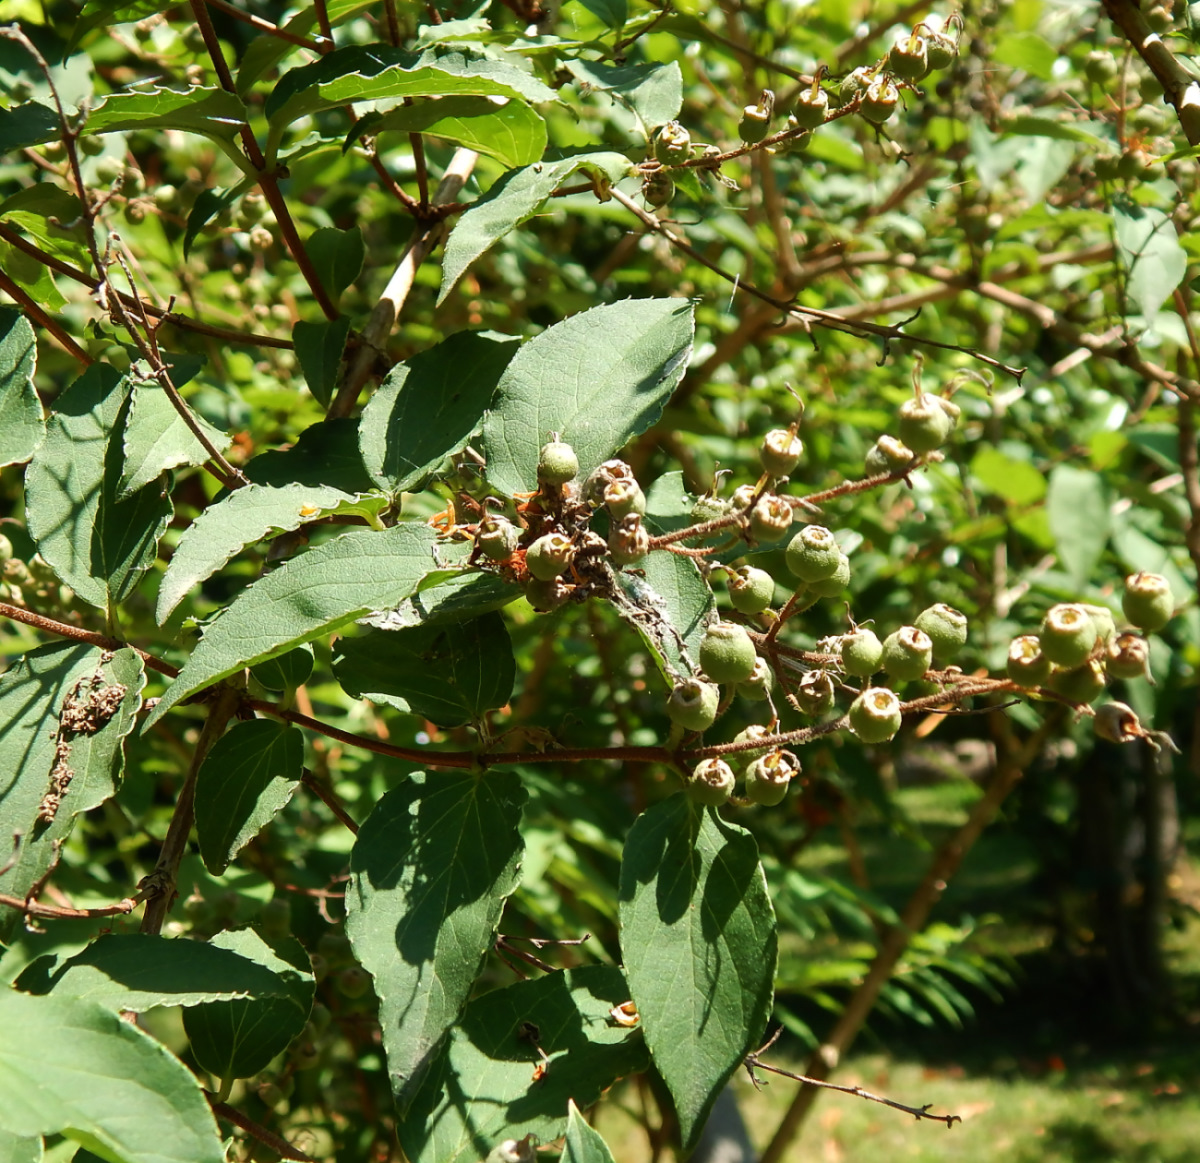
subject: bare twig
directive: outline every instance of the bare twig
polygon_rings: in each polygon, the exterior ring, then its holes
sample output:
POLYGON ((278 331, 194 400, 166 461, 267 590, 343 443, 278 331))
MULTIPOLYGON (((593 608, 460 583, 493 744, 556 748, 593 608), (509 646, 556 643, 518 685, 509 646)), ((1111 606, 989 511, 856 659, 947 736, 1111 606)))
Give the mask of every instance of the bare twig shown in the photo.
POLYGON ((349 814, 335 793, 329 788, 313 773, 306 767, 302 774, 302 783, 328 807, 338 820, 354 834, 358 834, 359 826, 349 814))
POLYGON ((323 37, 319 40, 315 41, 288 31, 258 16, 244 11, 226 0, 207 0, 208 3, 238 20, 245 22, 261 32, 315 52, 324 52, 333 47, 332 43, 323 37))
POLYGON ((206 1091, 205 1095, 214 1114, 237 1127, 265 1145, 283 1158, 301 1163, 318 1163, 315 1159, 294 1147, 282 1138, 206 1091))

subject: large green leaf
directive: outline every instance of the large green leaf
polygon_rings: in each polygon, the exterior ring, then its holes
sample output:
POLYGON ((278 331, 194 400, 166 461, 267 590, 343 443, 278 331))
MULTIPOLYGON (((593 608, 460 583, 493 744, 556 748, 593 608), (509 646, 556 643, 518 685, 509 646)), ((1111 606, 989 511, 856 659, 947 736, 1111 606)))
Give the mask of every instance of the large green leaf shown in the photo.
POLYGON ((214 947, 230 950, 270 971, 282 982, 284 996, 243 999, 200 1004, 184 1011, 184 1024, 195 1058, 202 1068, 222 1079, 249 1077, 266 1067, 303 1029, 312 1007, 315 985, 306 953, 297 940, 289 937, 271 947, 252 929, 219 932, 210 942, 214 947))
POLYGON ((472 619, 501 608, 522 596, 522 587, 495 574, 474 570, 468 570, 456 575, 431 574, 419 591, 393 609, 376 612, 361 620, 362 624, 390 631, 420 626, 444 625, 472 619), (432 584, 426 583, 439 576, 444 579, 432 584))
POLYGON ((380 1002, 380 1021, 393 1091, 400 1105, 406 1106, 468 998, 484 958, 493 943, 505 900, 517 888, 523 844, 518 830, 525 793, 514 773, 417 773, 386 795, 376 806, 358 834, 351 857, 351 881, 346 897, 347 931, 359 960, 371 972, 380 1002))
POLYGON ((0 988, 0 1129, 16 1136, 61 1134, 116 1163, 223 1163, 225 1157, 217 1127, 197 1080, 161 1043, 109 1009, 93 1002, 54 996, 38 997, 0 988))
POLYGON ((128 91, 111 95, 89 114, 84 130, 85 135, 120 131, 181 130, 216 139, 232 140, 246 121, 246 110, 239 97, 222 89, 198 87, 184 90, 162 89, 146 91, 128 91))
POLYGON ((1016 505, 1029 505, 1041 500, 1047 492, 1047 484, 1043 475, 1029 460, 1019 460, 991 446, 984 446, 976 453, 971 462, 971 472, 982 489, 1016 505))
POLYGON ((18 311, 3 307, 0 311, 0 467, 28 460, 43 440, 45 430, 41 404, 33 384, 37 350, 32 326, 18 311))
POLYGON ((61 124, 55 110, 39 102, 30 101, 11 109, 0 109, 0 153, 8 153, 57 140, 62 134, 61 124))
POLYGON ((491 613, 469 621, 392 631, 376 630, 360 637, 340 639, 335 647, 334 674, 347 693, 418 714, 444 727, 453 727, 479 719, 486 710, 504 706, 510 698, 515 677, 515 663, 506 624, 499 614, 491 613))
MULTIPOLYGON (((172 402, 156 381, 138 380, 133 386, 131 404, 123 435, 124 462, 118 489, 119 499, 123 499, 159 478, 163 472, 182 467, 203 465, 209 458, 209 453, 192 432, 172 402)), ((188 409, 191 416, 217 449, 225 451, 231 438, 188 409)))
POLYGON ((266 826, 287 803, 300 780, 303 766, 303 738, 298 730, 286 723, 262 719, 236 723, 213 745, 198 773, 195 796, 195 822, 200 851, 208 870, 220 876, 237 853, 266 826))
POLYGON ((275 149, 284 128, 298 118, 353 103, 377 101, 398 101, 404 98, 463 96, 499 96, 530 101, 550 101, 556 98, 554 91, 516 66, 491 59, 473 59, 456 52, 437 57, 432 51, 420 55, 383 45, 345 47, 283 75, 266 101, 265 112, 271 124, 270 148, 275 149))
POLYGON ((17 981, 18 987, 33 993, 77 998, 98 1003, 114 1010, 141 1012, 160 1006, 191 1006, 213 1001, 252 997, 287 997, 286 985, 276 973, 239 953, 205 942, 143 934, 109 934, 101 935, 81 952, 62 962, 51 975, 38 972, 41 962, 35 962, 17 981))
POLYGON ((230 493, 204 510, 181 537, 159 588, 156 616, 161 625, 192 587, 209 577, 243 549, 258 542, 272 531, 288 531, 317 519, 352 499, 352 495, 333 488, 296 484, 279 487, 251 484, 230 493))
POLYGON ((510 172, 492 186, 490 190, 459 217, 446 243, 438 305, 443 302, 468 266, 503 236, 535 215, 551 194, 573 174, 581 170, 599 174, 614 183, 630 172, 631 164, 624 155, 611 152, 597 152, 578 155, 561 160, 534 164, 510 172))
POLYGON ((644 1070, 649 1063, 640 1031, 624 1028, 612 1019, 611 1010, 629 1000, 627 985, 619 969, 600 965, 550 974, 481 995, 467 1007, 460 1022, 453 1028, 443 1057, 430 1072, 397 1132, 410 1163, 479 1163, 500 1141, 532 1134, 545 1143, 565 1133, 570 1101, 587 1108, 617 1079, 644 1070), (531 1039, 536 1033, 537 1045, 551 1060, 543 1075, 534 1077, 540 1059, 531 1039))
POLYGON ((752 835, 679 793, 647 810, 633 825, 625 845, 620 878, 621 947, 630 988, 653 1059, 674 1100, 685 1148, 693 1145, 718 1093, 761 1037, 770 1012, 777 950, 774 914, 752 835))
POLYGON ((520 343, 517 339, 488 332, 463 331, 394 367, 362 412, 359 431, 360 451, 368 471, 380 487, 395 492, 410 490, 437 469, 448 456, 462 449, 479 427, 499 381, 520 343))
POLYGON ((368 114, 354 126, 347 138, 347 147, 364 134, 377 135, 385 131, 431 134, 492 157, 508 168, 532 164, 541 158, 546 146, 547 132, 544 120, 524 102, 512 100, 501 106, 484 96, 446 97, 400 106, 384 114, 368 114))
MULTIPOLYGON (((0 1158, 12 1163, 41 1163, 44 1158, 42 1136, 18 1136, 0 1127, 0 1158)), ((79 1159, 78 1152, 74 1158, 79 1159)))
POLYGON ((648 132, 678 116, 683 101, 683 79, 678 63, 673 61, 665 64, 607 65, 594 61, 578 58, 567 61, 567 67, 580 83, 594 89, 610 93, 634 112, 648 132))
POLYGON ((358 446, 358 419, 346 417, 320 421, 302 431, 293 446, 285 450, 270 450, 255 457, 246 465, 244 473, 253 483, 283 486, 292 484, 325 485, 350 493, 363 493, 375 487, 363 465, 358 446))
POLYGON ((1046 502, 1047 514, 1060 560, 1076 585, 1081 588, 1089 581, 1105 550, 1110 530, 1110 511, 1107 491, 1099 474, 1067 464, 1060 464, 1051 472, 1046 502))
MULTIPOLYGON (((32 651, 0 677, 0 836, 10 845, 14 836, 22 837, 18 851, 0 875, 0 892, 22 898, 52 866, 62 841, 70 834, 77 816, 100 805, 113 794, 123 766, 122 741, 133 727, 145 680, 140 657, 131 648, 109 653, 87 645, 59 642, 32 651)), ((0 907, 0 941, 5 939, 19 918, 19 912, 0 907)))
POLYGON ((569 1105, 568 1121, 563 1152, 559 1163, 614 1163, 612 1155, 602 1136, 586 1122, 575 1103, 571 1101, 569 1105))
POLYGON ((124 464, 123 436, 130 383, 110 367, 95 363, 56 400, 44 442, 34 455, 25 476, 29 527, 42 554, 58 574, 83 600, 102 608, 122 602, 132 591, 155 557, 157 542, 173 512, 170 499, 157 484, 148 485, 123 500, 118 500, 124 464))
POLYGON ((490 485, 510 495, 536 489, 538 453, 553 431, 575 448, 583 477, 655 422, 683 374, 691 353, 694 328, 693 309, 687 301, 674 299, 640 299, 599 306, 566 319, 527 342, 513 358, 499 384, 493 409, 485 422, 482 440, 490 485))
POLYGON ((206 631, 185 666, 147 720, 147 728, 182 699, 246 667, 323 636, 373 610, 395 605, 414 592, 422 576, 432 569, 436 534, 425 526, 405 522, 383 532, 351 530, 288 561, 244 591, 206 631))
POLYGON ((328 406, 337 385, 345 347, 351 324, 349 317, 343 316, 337 319, 319 322, 298 321, 293 327, 292 338, 296 357, 310 391, 322 406, 328 406))
POLYGON ((322 284, 335 301, 357 278, 362 268, 365 256, 365 250, 361 231, 356 227, 344 230, 332 227, 324 227, 313 232, 305 242, 306 249, 322 284))
POLYGON ((1152 320, 1163 303, 1179 285, 1187 271, 1188 255, 1179 242, 1175 227, 1170 217, 1161 210, 1139 204, 1128 198, 1114 199, 1112 215, 1118 249, 1128 273, 1127 292, 1133 303, 1148 322, 1152 320))

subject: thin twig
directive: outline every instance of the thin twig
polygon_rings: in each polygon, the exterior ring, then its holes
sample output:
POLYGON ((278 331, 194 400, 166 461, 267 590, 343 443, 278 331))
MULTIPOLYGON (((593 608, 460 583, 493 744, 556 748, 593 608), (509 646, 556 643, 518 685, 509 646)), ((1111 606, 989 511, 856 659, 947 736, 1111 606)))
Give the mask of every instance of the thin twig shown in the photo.
POLYGON ((315 1159, 296 1148, 277 1135, 206 1091, 205 1096, 214 1114, 244 1131, 265 1145, 283 1158, 301 1163, 318 1163, 315 1159))
POLYGON ((305 787, 312 791, 333 813, 337 819, 353 833, 357 835, 360 827, 349 814, 335 793, 329 788, 308 768, 304 768, 302 774, 302 781, 305 787))
POLYGON ((56 319, 51 316, 21 287, 0 270, 0 289, 21 306, 27 316, 51 335, 67 353, 85 366, 91 365, 94 361, 75 341, 56 319))
POLYGON ((324 39, 317 41, 292 33, 260 17, 242 10, 227 0, 207 0, 208 3, 231 16, 252 26, 261 32, 315 52, 324 52, 333 47, 332 42, 324 39))
POLYGON ((145 897, 145 893, 139 893, 115 904, 90 908, 73 908, 61 906, 48 905, 26 898, 0 894, 0 906, 20 910, 23 914, 41 919, 87 919, 126 915, 132 913, 145 897))

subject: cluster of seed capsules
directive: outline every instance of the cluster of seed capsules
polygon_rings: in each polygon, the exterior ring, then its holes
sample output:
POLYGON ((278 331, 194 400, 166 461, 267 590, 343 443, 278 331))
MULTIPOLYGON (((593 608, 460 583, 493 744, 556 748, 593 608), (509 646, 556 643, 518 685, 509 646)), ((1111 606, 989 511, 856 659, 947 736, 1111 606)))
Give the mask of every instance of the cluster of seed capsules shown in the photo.
MULTIPOLYGON (((541 450, 538 467, 539 489, 518 508, 523 526, 493 514, 476 526, 474 553, 520 584, 534 609, 549 611, 572 599, 612 595, 613 567, 636 567, 652 547, 643 519, 647 501, 628 463, 607 460, 578 485, 579 463, 573 448, 555 436, 541 450), (608 511, 607 539, 590 526, 600 509, 608 511)), ((801 713, 814 718, 833 709, 837 689, 849 680, 867 681, 848 708, 847 725, 866 744, 892 740, 902 724, 902 704, 893 686, 922 679, 949 666, 968 639, 968 618, 951 606, 939 602, 882 639, 872 629, 859 625, 826 643, 833 656, 805 673, 787 699, 801 713), (892 686, 871 684, 881 672, 892 686)), ((1038 635, 1023 635, 1011 642, 1007 678, 1014 685, 1084 707, 1098 697, 1109 678, 1131 679, 1148 675, 1148 645, 1135 632, 1119 632, 1107 607, 1063 603, 1047 612, 1038 635)), ((773 734, 775 674, 744 624, 723 618, 709 624, 698 650, 699 673, 675 680, 666 708, 673 727, 668 747, 675 749, 686 734, 709 729, 736 695, 770 704, 772 724, 748 727, 734 741, 747 742, 773 734)), ((710 493, 697 500, 684 539, 702 539, 724 530, 750 542, 778 542, 791 528, 799 501, 778 493, 804 455, 798 422, 767 433, 758 451, 764 472, 758 483, 740 486, 728 500, 710 493)), ((771 612, 777 579, 754 565, 709 567, 726 571, 729 605, 760 629, 847 590, 851 564, 830 528, 808 523, 790 538, 783 556, 796 584, 784 612, 771 612)), ((937 459, 961 412, 949 397, 922 391, 919 370, 913 377, 914 395, 897 410, 896 436, 881 436, 866 456, 866 476, 900 479, 919 465, 937 459)), ((762 751, 744 750, 699 762, 689 775, 688 790, 695 800, 716 806, 729 800, 741 775, 747 801, 767 805, 779 804, 801 767, 793 752, 768 745, 762 751)), ((1143 571, 1127 579, 1123 601, 1124 618, 1136 629, 1155 633, 1174 615, 1172 595, 1166 578, 1143 571)), ((1097 731, 1118 741, 1140 736, 1133 714, 1097 715, 1097 731)))
MULTIPOLYGON (((873 65, 860 67, 847 74, 839 83, 833 96, 822 84, 822 68, 817 70, 810 87, 802 91, 785 117, 780 116, 774 91, 765 88, 756 103, 744 106, 738 129, 742 142, 753 147, 772 136, 768 147, 779 154, 807 149, 813 131, 833 117, 856 111, 877 127, 888 120, 899 105, 902 87, 911 89, 932 72, 947 68, 959 54, 957 34, 962 25, 957 13, 940 28, 922 21, 897 39, 888 53, 873 65)), ((676 120, 659 127, 653 141, 654 160, 666 168, 692 161, 695 149, 704 148, 700 158, 721 156, 718 146, 694 147, 689 130, 676 120)), ((674 196, 674 184, 667 170, 646 169, 642 192, 650 206, 665 206, 674 196)))

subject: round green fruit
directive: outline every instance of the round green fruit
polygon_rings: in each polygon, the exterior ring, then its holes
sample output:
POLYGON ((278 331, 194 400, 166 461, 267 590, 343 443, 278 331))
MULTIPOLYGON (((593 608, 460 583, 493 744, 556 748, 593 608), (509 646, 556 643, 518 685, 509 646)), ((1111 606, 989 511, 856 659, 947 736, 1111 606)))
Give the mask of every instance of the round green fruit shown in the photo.
POLYGON ((851 730, 864 743, 873 744, 885 742, 893 738, 901 727, 902 717, 899 698, 889 688, 874 687, 863 691, 853 702, 848 712, 851 730))
POLYGON ((687 160, 691 152, 691 139, 690 132, 680 122, 673 120, 660 127, 654 138, 654 156, 662 165, 677 165, 687 160))
POLYGON ((960 409, 940 396, 923 393, 903 403, 899 409, 897 430, 900 440, 916 454, 924 454, 937 450, 945 443, 956 425, 960 409))
POLYGON ((1106 671, 1113 678, 1128 680, 1150 677, 1149 666, 1149 650, 1147 642, 1139 636, 1131 633, 1127 633, 1119 636, 1110 644, 1106 653, 1105 662, 1106 671))
POLYGON ((795 756, 788 752, 777 749, 755 760, 748 766, 745 776, 746 795, 751 801, 764 806, 777 806, 785 797, 790 781, 799 774, 800 768, 795 756))
POLYGON ((535 611, 546 613, 557 609, 568 601, 570 592, 559 576, 546 580, 531 577, 526 583, 523 595, 535 611))
POLYGON ((699 661, 704 672, 712 681, 720 683, 740 683, 749 678, 753 672, 757 656, 754 645, 745 629, 735 623, 719 620, 708 628, 699 650, 699 661))
POLYGON ((737 686, 738 693, 753 701, 764 701, 771 695, 774 684, 774 677, 770 667, 766 660, 760 657, 756 659, 751 675, 737 686))
POLYGON ((931 68, 928 58, 928 48, 926 39, 914 32, 910 35, 902 38, 893 45, 889 53, 888 66, 891 72, 902 80, 912 83, 919 81, 927 75, 931 68))
MULTIPOLYGON (((728 753, 726 760, 734 771, 741 771, 751 762, 770 751, 769 746, 758 749, 752 748, 728 753)), ((738 733, 731 742, 738 743, 744 743, 768 737, 773 733, 768 727, 760 724, 752 724, 738 733)))
POLYGON ((900 440, 888 434, 880 437, 868 452, 865 463, 866 474, 873 476, 907 471, 915 458, 915 453, 900 440))
POLYGON ((1135 626, 1147 632, 1156 632, 1166 626, 1174 614, 1174 603, 1169 582, 1164 576, 1143 571, 1127 578, 1122 599, 1122 608, 1126 618, 1135 626))
POLYGON ((968 620, 965 614, 944 603, 938 603, 921 612, 914 621, 914 626, 925 633, 932 643, 933 658, 940 663, 947 663, 955 657, 967 641, 968 620))
POLYGON ((889 119, 899 103, 899 90, 885 74, 877 78, 868 85, 861 97, 859 109, 863 116, 874 124, 880 125, 889 119))
POLYGON ((476 541, 481 553, 490 560, 501 561, 509 559, 517 547, 520 539, 520 530, 504 516, 492 515, 480 522, 477 529, 476 541))
POLYGON ((751 510, 749 517, 749 532, 754 539, 765 542, 774 542, 784 535, 791 527, 794 517, 794 511, 787 499, 768 493, 760 497, 751 510))
POLYGON ((687 786, 688 793, 694 801, 707 806, 719 806, 727 802, 734 789, 735 781, 734 772, 726 762, 718 757, 703 760, 697 764, 692 773, 687 786))
POLYGON ((1051 608, 1044 617, 1039 635, 1042 652, 1050 662, 1061 668, 1069 669, 1081 666, 1088 658, 1096 644, 1097 632, 1095 623, 1085 609, 1077 604, 1060 604, 1051 608))
POLYGON ((1042 652, 1040 639, 1033 635, 1025 635, 1014 639, 1009 646, 1006 671, 1009 679, 1024 689, 1032 689, 1042 686, 1051 674, 1051 662, 1042 652))
POLYGON ((822 581, 833 576, 838 570, 842 553, 832 532, 824 527, 810 524, 796 534, 788 544, 785 555, 788 568, 797 578, 806 583, 822 581))
POLYGON ((930 667, 932 660, 932 642, 925 632, 914 626, 904 626, 891 634, 883 641, 881 665, 890 677, 903 681, 910 681, 921 678, 930 667))
POLYGON ((775 585, 773 577, 764 570, 751 566, 743 566, 729 576, 728 587, 730 602, 738 612, 748 615, 755 615, 769 608, 774 595, 775 585))
POLYGON ((836 597, 844 591, 849 584, 851 576, 850 558, 843 552, 839 559, 838 567, 831 576, 820 581, 807 583, 807 592, 818 597, 836 597))
POLYGON ((814 83, 811 89, 805 91, 798 97, 791 114, 795 118, 798 127, 807 130, 815 129, 823 123, 829 110, 829 97, 820 86, 819 81, 814 83))
POLYGON ((692 678, 683 680, 675 685, 668 700, 667 711, 670 720, 690 731, 704 731, 715 721, 720 697, 719 688, 714 684, 692 678))
POLYGON ((649 551, 649 532, 642 523, 640 515, 635 512, 631 512, 612 527, 608 540, 608 547, 612 561, 619 565, 630 565, 644 558, 649 551))
POLYGON ((577 455, 571 445, 558 440, 553 440, 541 447, 537 467, 537 476, 539 483, 560 486, 574 479, 579 471, 579 463, 577 455))
POLYGON ((1072 668, 1057 668, 1051 674, 1046 684, 1047 688, 1072 703, 1080 705, 1091 704, 1102 692, 1105 685, 1105 671, 1098 660, 1089 660, 1080 666, 1072 668))
POLYGON ((573 559, 575 550, 571 541, 561 533, 551 532, 535 540, 526 550, 526 562, 529 573, 537 580, 550 581, 560 576, 569 566, 573 559))
POLYGON ((816 717, 825 713, 833 706, 835 699, 835 686, 831 675, 825 670, 813 669, 804 674, 795 693, 795 704, 802 713, 810 717, 816 717))
POLYGON ((870 628, 860 627, 841 638, 840 653, 843 669, 846 674, 856 677, 868 677, 880 670, 883 653, 883 644, 876 634, 870 628))
POLYGON ((759 450, 760 460, 765 471, 775 478, 788 477, 798 465, 803 453, 803 444, 793 429, 776 429, 767 433, 759 450))

